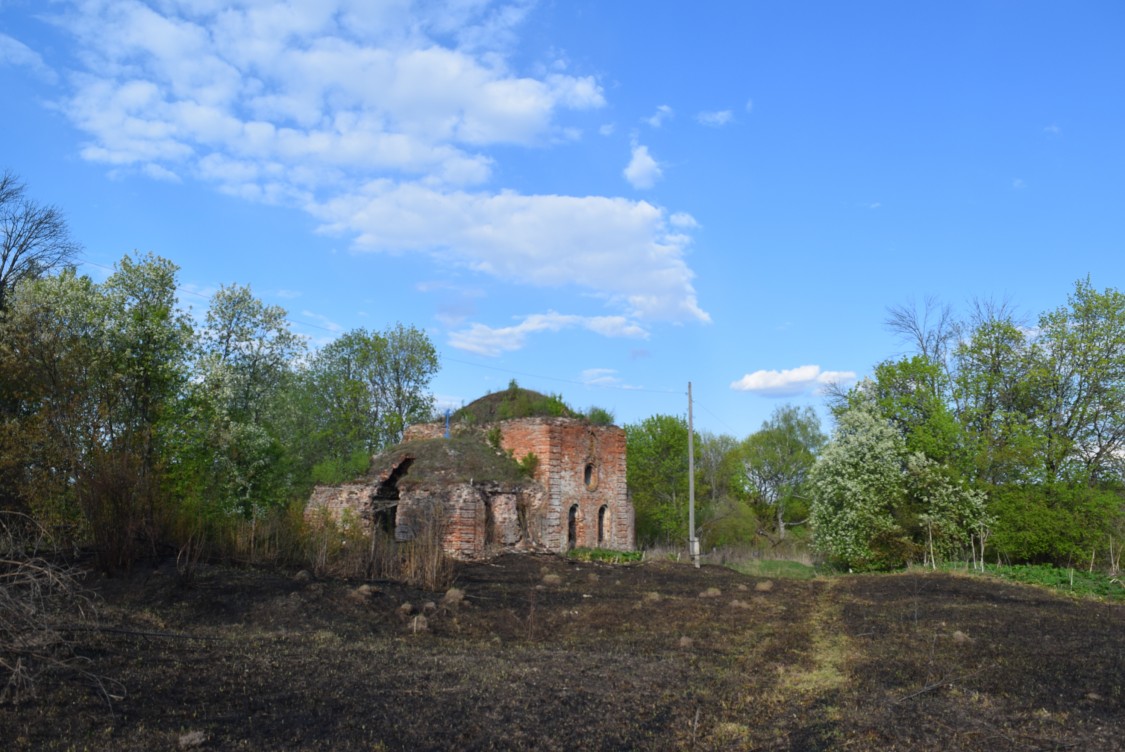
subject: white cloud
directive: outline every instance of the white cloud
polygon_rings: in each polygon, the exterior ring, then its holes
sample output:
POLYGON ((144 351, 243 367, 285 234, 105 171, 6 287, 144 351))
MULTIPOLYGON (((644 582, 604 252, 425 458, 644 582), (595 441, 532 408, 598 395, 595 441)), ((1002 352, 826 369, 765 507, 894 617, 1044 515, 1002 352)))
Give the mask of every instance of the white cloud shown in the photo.
POLYGON ((671 321, 709 321, 709 315, 699 307, 692 283, 694 275, 683 257, 690 238, 670 228, 664 211, 646 202, 607 197, 529 196, 506 192, 497 194, 437 191, 418 184, 395 184, 389 181, 374 181, 358 193, 310 208, 329 230, 357 230, 357 247, 375 250, 424 251, 438 255, 443 259, 504 280, 541 287, 578 286, 640 318, 671 321))
POLYGON ((1062 130, 1058 125, 1053 124, 1046 126, 1043 130, 1047 133, 1053 136, 1058 136, 1062 134, 1062 130))
POLYGON ((21 42, 7 35, 0 33, 0 66, 5 64, 25 68, 32 72, 35 76, 46 83, 53 84, 58 81, 58 76, 43 60, 39 54, 21 42))
POLYGON ((528 316, 514 326, 494 328, 476 322, 467 329, 450 333, 449 343, 452 347, 486 356, 497 356, 505 352, 516 351, 524 347, 529 336, 536 333, 557 332, 567 329, 580 328, 608 337, 622 337, 648 339, 648 332, 635 322, 620 316, 604 316, 590 317, 560 314, 552 311, 545 314, 535 314, 528 316))
POLYGON ((640 145, 634 145, 630 162, 623 171, 625 178, 634 188, 643 189, 651 188, 662 176, 662 171, 658 162, 650 155, 646 146, 640 145))
POLYGON ((1020 190, 1026 188, 1027 184, 1023 179, 1019 178, 1014 178, 1012 182, 1012 188, 1016 190, 1020 190))
POLYGON ((701 124, 710 127, 722 127, 733 121, 733 113, 729 110, 711 111, 700 112, 696 117, 697 121, 701 124))
MULTIPOLYGON (((322 221, 322 231, 354 239, 358 251, 420 253, 514 283, 577 288, 615 306, 627 317, 676 321, 709 320, 698 305, 685 255, 693 225, 649 203, 608 196, 527 195, 491 188, 497 158, 512 151, 495 147, 573 148, 582 131, 566 119, 605 106, 605 95, 596 78, 565 73, 565 65, 549 66, 536 76, 513 69, 510 59, 521 21, 531 7, 521 0, 442 0, 369 4, 348 0, 267 4, 256 0, 169 0, 153 3, 126 0, 72 4, 59 21, 77 40, 82 69, 72 73, 60 108, 89 138, 81 153, 86 160, 157 177, 201 180, 242 199, 302 208, 322 221)), ((660 176, 660 165, 639 145, 625 174, 636 187, 652 186, 660 176)), ((658 125, 673 114, 664 104, 648 122, 658 125)))
POLYGON ((856 378, 856 373, 849 371, 822 371, 818 365, 804 365, 796 368, 784 370, 761 370, 746 374, 740 379, 731 383, 731 388, 738 391, 746 391, 770 397, 788 397, 818 391, 831 384, 851 381, 856 378))
POLYGON ((752 112, 754 107, 754 103, 752 99, 748 99, 745 105, 745 111, 748 113, 752 112))
POLYGON ((656 112, 644 121, 653 128, 658 128, 662 126, 664 122, 674 116, 672 108, 667 105, 661 105, 657 107, 656 112))

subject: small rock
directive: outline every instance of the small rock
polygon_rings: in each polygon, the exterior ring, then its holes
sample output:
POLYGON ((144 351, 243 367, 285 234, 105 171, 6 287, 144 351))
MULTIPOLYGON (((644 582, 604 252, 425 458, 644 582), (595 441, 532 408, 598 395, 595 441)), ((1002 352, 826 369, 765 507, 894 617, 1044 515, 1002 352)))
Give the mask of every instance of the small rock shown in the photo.
POLYGON ((759 592, 770 592, 774 587, 773 581, 769 580, 763 580, 765 581, 758 582, 755 586, 755 590, 759 592))
POLYGON ((306 570, 302 569, 295 574, 293 578, 296 582, 302 583, 306 583, 312 581, 312 577, 311 573, 306 570))
POLYGON ((423 615, 420 614, 413 617, 411 621, 411 631, 416 634, 420 631, 426 631, 428 628, 428 619, 423 615))
POLYGON ((735 599, 730 602, 730 607, 736 609, 750 609, 751 605, 744 601, 735 599))
POLYGON ((463 602, 465 597, 463 591, 457 588, 450 588, 444 595, 441 602, 441 606, 448 608, 455 608, 463 602))
POLYGON ((661 601, 662 597, 660 593, 653 591, 649 591, 644 594, 643 600, 647 602, 657 602, 661 601))
POLYGON ((437 604, 432 601, 428 601, 423 604, 422 611, 423 614, 431 614, 437 610, 437 604))
POLYGON ((686 636, 682 636, 679 641, 678 644, 681 649, 687 650, 691 649, 694 645, 694 640, 690 637, 686 636))
POLYGON ((593 583, 597 583, 600 579, 599 574, 591 572, 587 578, 588 582, 593 583))
POLYGON ((952 634, 952 638, 954 642, 961 644, 969 643, 973 642, 972 638, 971 638, 963 632, 958 630, 952 634))
POLYGON ((705 598, 714 598, 719 597, 723 594, 720 589, 715 587, 709 587, 708 589, 700 593, 698 597, 705 598))
POLYGON ((738 591, 747 591, 748 589, 747 585, 743 583, 739 583, 737 587, 738 591))
POLYGON ((543 583, 546 585, 559 585, 562 580, 561 576, 557 574, 549 574, 551 573, 543 575, 543 583))
POLYGON ((415 607, 409 602, 403 602, 398 609, 398 610, 401 615, 407 616, 413 614, 415 611, 415 607))
POLYGON ((192 731, 181 735, 178 739, 178 748, 182 750, 196 748, 201 746, 206 742, 207 738, 203 731, 192 731))

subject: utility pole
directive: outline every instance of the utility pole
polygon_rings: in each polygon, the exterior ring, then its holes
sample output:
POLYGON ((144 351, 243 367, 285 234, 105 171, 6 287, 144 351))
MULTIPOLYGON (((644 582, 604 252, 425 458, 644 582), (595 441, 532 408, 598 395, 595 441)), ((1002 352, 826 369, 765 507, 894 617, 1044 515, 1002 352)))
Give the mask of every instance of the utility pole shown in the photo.
POLYGON ((693 565, 698 569, 700 565, 700 549, 699 542, 696 537, 695 514, 694 461, 694 442, 692 392, 692 386, 689 380, 688 385, 688 438, 689 490, 689 552, 693 565))

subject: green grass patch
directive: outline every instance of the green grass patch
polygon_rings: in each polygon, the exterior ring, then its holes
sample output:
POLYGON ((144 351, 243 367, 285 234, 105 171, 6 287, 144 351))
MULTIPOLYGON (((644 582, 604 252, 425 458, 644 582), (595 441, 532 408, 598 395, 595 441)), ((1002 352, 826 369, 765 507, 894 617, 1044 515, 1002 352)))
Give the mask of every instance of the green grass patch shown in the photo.
POLYGON ((800 562, 785 560, 752 560, 728 565, 733 569, 743 574, 758 577, 800 579, 814 579, 817 575, 817 571, 814 567, 800 562))
POLYGON ((1091 596, 1108 598, 1118 600, 1125 600, 1125 577, 1112 578, 1103 573, 1073 568, 1062 568, 1050 565, 986 565, 986 574, 1001 579, 1042 586, 1082 596, 1091 596))
POLYGON ((602 562, 619 564, 643 561, 644 555, 643 551, 620 551, 596 548, 576 548, 568 551, 568 558, 580 561, 591 562, 602 562))

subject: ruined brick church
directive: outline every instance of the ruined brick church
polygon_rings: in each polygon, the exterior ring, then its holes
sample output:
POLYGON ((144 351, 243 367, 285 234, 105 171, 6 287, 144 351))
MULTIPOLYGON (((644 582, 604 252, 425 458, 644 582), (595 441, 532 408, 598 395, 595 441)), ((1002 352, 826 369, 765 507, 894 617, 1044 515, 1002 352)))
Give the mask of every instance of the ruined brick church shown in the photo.
POLYGON ((456 412, 449 421, 410 426, 399 445, 373 458, 369 473, 353 482, 315 488, 305 515, 327 514, 340 518, 346 515, 373 528, 380 528, 401 542, 430 533, 440 535, 445 552, 457 558, 474 558, 512 550, 566 551, 576 547, 633 550, 635 537, 634 512, 626 491, 626 446, 624 430, 617 426, 596 424, 567 410, 559 400, 513 386, 505 391, 485 396, 456 412), (546 414, 535 408, 552 407, 546 414))

